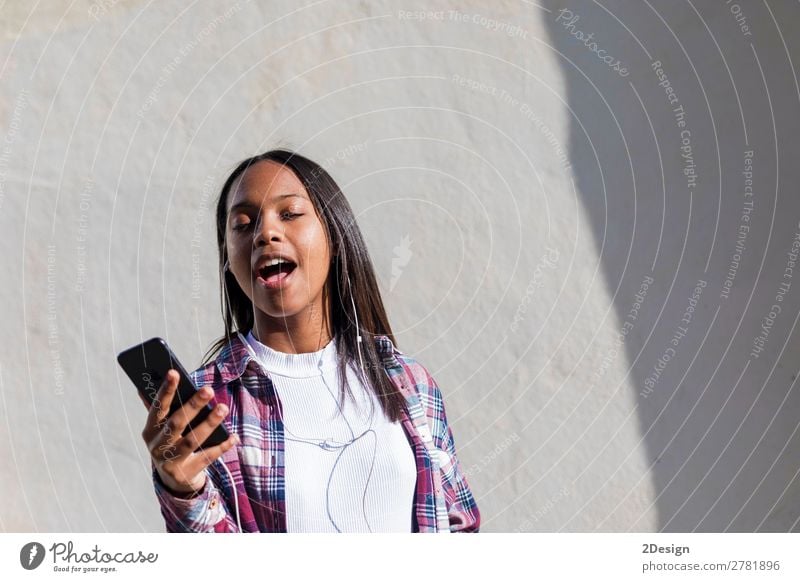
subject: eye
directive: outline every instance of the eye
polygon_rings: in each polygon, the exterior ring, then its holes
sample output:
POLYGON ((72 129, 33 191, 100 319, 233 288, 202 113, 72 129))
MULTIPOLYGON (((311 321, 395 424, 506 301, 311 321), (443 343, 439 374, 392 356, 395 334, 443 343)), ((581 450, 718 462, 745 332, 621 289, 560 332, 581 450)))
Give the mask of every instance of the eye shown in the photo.
POLYGON ((248 222, 246 223, 239 223, 233 226, 231 230, 238 231, 242 231, 250 228, 252 224, 252 222, 248 222))
POLYGON ((300 213, 294 213, 287 211, 283 212, 281 216, 285 217, 289 220, 291 220, 295 218, 304 215, 300 213))

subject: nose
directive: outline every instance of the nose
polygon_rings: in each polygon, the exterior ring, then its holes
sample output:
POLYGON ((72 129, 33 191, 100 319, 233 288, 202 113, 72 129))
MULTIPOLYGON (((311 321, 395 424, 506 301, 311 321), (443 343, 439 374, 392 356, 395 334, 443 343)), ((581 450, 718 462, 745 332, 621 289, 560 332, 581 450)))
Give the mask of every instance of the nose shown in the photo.
POLYGON ((272 216, 270 211, 266 210, 259 216, 254 233, 253 246, 257 248, 267 245, 270 242, 279 242, 283 234, 283 225, 276 217, 272 216))

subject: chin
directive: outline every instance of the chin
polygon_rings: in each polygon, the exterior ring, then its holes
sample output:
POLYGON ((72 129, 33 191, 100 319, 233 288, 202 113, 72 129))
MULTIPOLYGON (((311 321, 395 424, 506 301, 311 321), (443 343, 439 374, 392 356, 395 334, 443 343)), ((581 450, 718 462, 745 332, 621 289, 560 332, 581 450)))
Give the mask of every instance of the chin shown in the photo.
POLYGON ((297 314, 302 310, 294 306, 286 304, 282 305, 270 304, 272 305, 257 305, 257 308, 263 313, 269 317, 274 318, 284 318, 293 316, 297 314))

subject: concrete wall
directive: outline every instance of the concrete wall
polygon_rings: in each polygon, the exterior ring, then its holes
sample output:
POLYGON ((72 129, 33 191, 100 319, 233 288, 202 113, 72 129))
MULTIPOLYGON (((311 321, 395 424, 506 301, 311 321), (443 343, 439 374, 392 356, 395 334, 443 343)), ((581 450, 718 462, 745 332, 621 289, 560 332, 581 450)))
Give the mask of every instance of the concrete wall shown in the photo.
POLYGON ((219 186, 239 159, 275 146, 290 146, 326 165, 348 195, 370 246, 400 348, 425 363, 443 389, 461 461, 482 510, 484 531, 799 531, 797 343, 799 276, 791 252, 800 228, 800 199, 796 196, 800 90, 791 64, 799 61, 796 5, 748 2, 448 2, 432 8, 425 2, 164 2, 96 1, 31 6, 6 2, 0 20, 0 228, 4 244, 0 365, 2 462, 0 526, 4 531, 164 531, 140 434, 146 413, 114 359, 117 351, 156 334, 166 338, 187 366, 196 367, 209 344, 221 333, 212 210, 219 186))

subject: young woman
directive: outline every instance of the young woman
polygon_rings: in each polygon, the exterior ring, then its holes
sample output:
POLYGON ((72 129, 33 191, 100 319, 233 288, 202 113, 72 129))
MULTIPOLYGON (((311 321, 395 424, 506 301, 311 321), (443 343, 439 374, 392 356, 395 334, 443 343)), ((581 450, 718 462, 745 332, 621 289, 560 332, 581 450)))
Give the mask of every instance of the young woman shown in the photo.
POLYGON ((478 532, 480 514, 458 460, 439 388, 424 366, 397 349, 364 240, 345 196, 327 172, 311 160, 288 150, 273 150, 241 162, 222 186, 216 213, 225 335, 210 349, 205 365, 191 375, 200 391, 171 417, 166 415, 177 386, 178 374, 171 370, 161 387, 142 434, 151 454, 155 489, 168 532, 478 532), (193 453, 220 422, 232 435, 225 443, 193 453), (185 437, 181 437, 186 426, 209 401, 215 411, 185 437))

